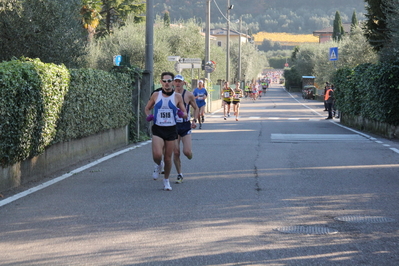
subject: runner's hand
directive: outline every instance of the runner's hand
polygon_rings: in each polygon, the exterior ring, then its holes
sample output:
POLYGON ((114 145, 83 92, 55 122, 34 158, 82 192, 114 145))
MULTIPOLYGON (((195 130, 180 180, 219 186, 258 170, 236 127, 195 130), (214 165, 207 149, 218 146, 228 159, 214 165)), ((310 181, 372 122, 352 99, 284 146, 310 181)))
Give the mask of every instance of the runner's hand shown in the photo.
POLYGON ((154 119, 154 115, 152 114, 151 114, 146 117, 146 121, 149 122, 153 120, 154 119))
POLYGON ((184 113, 179 109, 178 108, 177 114, 179 118, 182 118, 184 115, 184 113))

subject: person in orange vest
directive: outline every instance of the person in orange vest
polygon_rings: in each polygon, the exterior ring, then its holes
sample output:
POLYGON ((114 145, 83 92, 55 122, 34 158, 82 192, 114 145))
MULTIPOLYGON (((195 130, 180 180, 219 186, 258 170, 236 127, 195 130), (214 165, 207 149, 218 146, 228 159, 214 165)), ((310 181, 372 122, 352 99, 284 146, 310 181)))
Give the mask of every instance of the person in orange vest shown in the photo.
POLYGON ((333 89, 332 89, 330 84, 328 84, 326 90, 324 97, 325 102, 326 102, 328 113, 328 117, 325 119, 333 119, 332 112, 332 107, 334 100, 334 93, 333 89))
MULTIPOLYGON (((329 82, 324 83, 326 84, 324 88, 324 95, 326 95, 326 92, 328 88, 327 88, 329 84, 329 82)), ((325 100, 324 101, 324 111, 328 111, 327 106, 327 104, 325 100)))

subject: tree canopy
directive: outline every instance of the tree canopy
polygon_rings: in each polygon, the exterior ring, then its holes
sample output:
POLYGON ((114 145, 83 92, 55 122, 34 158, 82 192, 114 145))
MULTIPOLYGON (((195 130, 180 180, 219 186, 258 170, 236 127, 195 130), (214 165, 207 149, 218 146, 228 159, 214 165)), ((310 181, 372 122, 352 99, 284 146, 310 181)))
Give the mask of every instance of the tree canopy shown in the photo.
POLYGON ((6 0, 0 2, 0 60, 9 60, 13 57, 19 57, 23 56, 33 58, 40 58, 43 62, 50 63, 64 64, 70 67, 78 66, 79 58, 85 54, 87 35, 82 25, 79 13, 81 6, 80 0, 72 0, 68 1, 60 0, 34 0, 24 1, 6 0))
POLYGON ((368 40, 375 50, 378 51, 382 49, 387 40, 388 36, 386 33, 387 29, 386 16, 383 10, 386 10, 387 6, 383 0, 365 0, 366 4, 367 2, 366 9, 367 13, 366 14, 367 19, 364 25, 365 35, 368 40))

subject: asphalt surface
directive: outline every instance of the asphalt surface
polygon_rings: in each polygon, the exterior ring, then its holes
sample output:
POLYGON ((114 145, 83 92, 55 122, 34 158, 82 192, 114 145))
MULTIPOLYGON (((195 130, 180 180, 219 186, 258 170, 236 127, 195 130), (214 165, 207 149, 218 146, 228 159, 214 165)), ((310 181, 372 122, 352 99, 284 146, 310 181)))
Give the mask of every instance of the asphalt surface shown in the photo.
POLYGON ((399 143, 344 127, 336 120, 325 120, 326 114, 321 102, 301 99, 300 94, 289 94, 279 85, 275 84, 260 100, 243 99, 239 121, 231 117, 224 121, 221 111, 206 115, 202 129, 193 130, 194 159, 183 158, 184 183, 174 184, 177 174, 173 167, 171 177, 173 191, 163 191, 162 179, 155 181, 151 179, 153 168, 150 142, 140 143, 83 167, 74 170, 48 182, 0 201, 0 265, 318 265, 399 265, 399 143))

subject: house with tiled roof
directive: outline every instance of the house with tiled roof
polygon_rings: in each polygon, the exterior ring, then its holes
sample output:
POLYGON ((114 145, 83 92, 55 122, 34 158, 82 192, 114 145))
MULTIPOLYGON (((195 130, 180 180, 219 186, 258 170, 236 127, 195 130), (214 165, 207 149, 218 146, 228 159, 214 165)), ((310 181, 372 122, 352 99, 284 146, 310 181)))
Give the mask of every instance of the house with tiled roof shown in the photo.
MULTIPOLYGON (((227 36, 227 32, 228 32, 226 28, 221 28, 217 29, 211 29, 210 31, 210 35, 212 35, 216 40, 217 45, 221 47, 222 47, 226 46, 227 36)), ((240 39, 241 43, 246 43, 251 41, 251 36, 248 35, 244 33, 241 33, 238 31, 230 29, 230 42, 232 43, 237 42, 237 44, 240 39)))
MULTIPOLYGON (((319 43, 322 43, 333 40, 332 39, 333 31, 333 27, 329 27, 321 30, 317 30, 313 32, 313 35, 319 37, 319 43)), ((344 29, 345 33, 345 34, 349 34, 351 30, 351 23, 343 23, 342 25, 344 29)))

